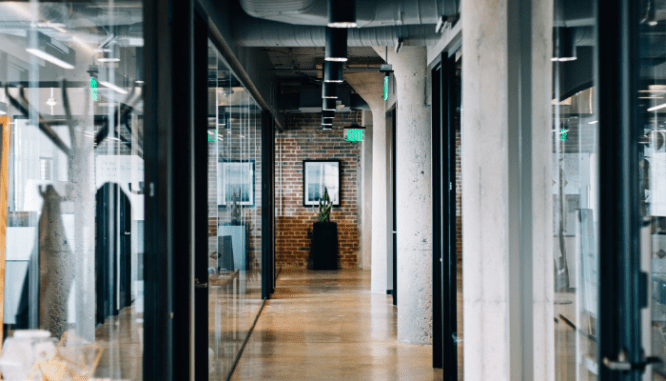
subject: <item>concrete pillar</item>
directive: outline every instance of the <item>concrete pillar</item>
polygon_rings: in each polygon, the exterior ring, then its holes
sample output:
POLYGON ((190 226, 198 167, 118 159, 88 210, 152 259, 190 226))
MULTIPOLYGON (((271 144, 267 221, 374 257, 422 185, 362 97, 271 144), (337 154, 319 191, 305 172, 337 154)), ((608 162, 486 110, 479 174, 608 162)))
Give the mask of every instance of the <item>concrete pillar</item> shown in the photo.
MULTIPOLYGON (((372 113, 372 128, 368 128, 372 135, 372 158, 371 168, 372 186, 370 191, 371 197, 371 213, 370 224, 371 228, 370 241, 371 292, 385 294, 387 289, 387 265, 388 251, 387 244, 389 236, 386 226, 388 207, 387 202, 389 189, 387 175, 389 170, 387 154, 385 104, 383 98, 383 75, 376 73, 345 73, 345 80, 370 106, 372 113)), ((367 232, 365 224, 362 228, 367 232)))
MULTIPOLYGON (((388 52, 388 61, 393 67, 396 84, 397 107, 396 156, 397 162, 396 177, 397 235, 398 340, 405 343, 420 344, 432 344, 432 210, 431 187, 431 111, 429 95, 429 72, 426 61, 427 52, 425 47, 404 46, 399 53, 388 52)), ((383 56, 385 52, 383 48, 376 48, 377 53, 383 56)))
POLYGON ((551 88, 551 47, 553 12, 553 0, 518 0, 510 1, 476 0, 462 2, 463 43, 462 48, 462 176, 463 242, 464 364, 465 379, 471 381, 554 380, 552 234, 551 131, 550 100, 551 88))

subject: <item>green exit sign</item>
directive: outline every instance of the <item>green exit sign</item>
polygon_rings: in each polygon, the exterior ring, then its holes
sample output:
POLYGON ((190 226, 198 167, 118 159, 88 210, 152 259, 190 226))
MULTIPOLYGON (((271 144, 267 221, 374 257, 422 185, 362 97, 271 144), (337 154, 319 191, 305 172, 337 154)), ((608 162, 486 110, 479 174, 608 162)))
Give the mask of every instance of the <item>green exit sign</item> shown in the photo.
POLYGON ((97 82, 95 78, 91 76, 90 80, 91 92, 91 96, 94 101, 98 101, 97 92, 97 82))
POLYGON ((564 128, 561 128, 560 133, 561 133, 560 138, 561 141, 565 141, 567 140, 568 130, 564 128))
POLYGON ((389 79, 389 77, 387 74, 384 78, 384 100, 387 100, 388 98, 389 79))
POLYGON ((361 129, 346 129, 345 132, 345 141, 364 141, 364 131, 361 129))

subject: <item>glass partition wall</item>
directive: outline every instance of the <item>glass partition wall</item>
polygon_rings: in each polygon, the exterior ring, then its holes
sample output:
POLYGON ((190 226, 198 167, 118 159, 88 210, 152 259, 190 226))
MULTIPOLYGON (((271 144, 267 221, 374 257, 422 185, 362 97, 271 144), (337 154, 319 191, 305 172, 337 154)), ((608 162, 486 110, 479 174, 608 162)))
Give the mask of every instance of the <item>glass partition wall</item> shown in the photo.
POLYGON ((4 351, 0 366, 6 377, 26 377, 25 370, 11 361, 21 342, 37 340, 50 348, 58 344, 59 350, 45 352, 43 361, 58 359, 71 365, 70 349, 87 354, 78 374, 110 379, 141 380, 143 351, 143 282, 144 180, 142 108, 143 26, 142 1, 114 1, 50 2, 0 2, 0 123, 3 129, 2 150, 9 149, 8 161, 0 165, 2 185, 7 187, 0 203, 6 210, 6 240, 2 290, 4 351))
POLYGON ((234 75, 211 42, 209 49, 209 124, 208 128, 209 154, 209 253, 209 343, 212 357, 210 380, 223 380, 227 377, 261 307, 261 237, 261 184, 262 180, 261 143, 262 124, 260 108, 234 75))
POLYGON ((666 3, 654 1, 641 2, 641 19, 637 21, 639 34, 636 60, 639 72, 637 91, 633 94, 637 107, 638 126, 637 157, 639 172, 639 197, 640 201, 637 212, 643 222, 641 234, 641 270, 647 274, 651 280, 651 291, 647 310, 642 311, 643 346, 647 353, 658 357, 662 362, 648 368, 648 380, 666 380, 666 145, 666 63, 664 63, 666 42, 666 24, 662 16, 666 11, 666 3))
POLYGON ((591 12, 591 4, 576 5, 577 9, 572 9, 572 3, 556 0, 553 36, 552 143, 553 248, 554 276, 555 380, 568 381, 598 380, 597 339, 599 277, 599 215, 598 140, 599 126, 595 106, 595 84, 593 80, 594 34, 593 24, 569 27, 568 14, 591 12))

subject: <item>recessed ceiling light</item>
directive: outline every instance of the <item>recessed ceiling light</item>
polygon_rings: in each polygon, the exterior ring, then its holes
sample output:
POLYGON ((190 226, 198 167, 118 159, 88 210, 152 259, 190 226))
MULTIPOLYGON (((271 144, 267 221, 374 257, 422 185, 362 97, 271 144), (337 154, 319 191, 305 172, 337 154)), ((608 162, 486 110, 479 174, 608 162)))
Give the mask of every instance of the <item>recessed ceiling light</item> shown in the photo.
POLYGON ((666 108, 666 103, 660 105, 658 105, 647 109, 648 112, 656 111, 662 109, 666 108))
POLYGON ((100 84, 117 92, 121 94, 125 95, 129 93, 128 91, 113 84, 105 81, 99 81, 99 85, 100 84))
POLYGON ((27 48, 26 51, 36 56, 52 63, 65 69, 73 69, 74 66, 56 57, 41 50, 34 48, 27 48))
POLYGON ((565 27, 555 27, 554 50, 553 58, 550 59, 555 62, 565 62, 572 61, 577 59, 576 52, 576 48, 574 32, 573 28, 565 27))

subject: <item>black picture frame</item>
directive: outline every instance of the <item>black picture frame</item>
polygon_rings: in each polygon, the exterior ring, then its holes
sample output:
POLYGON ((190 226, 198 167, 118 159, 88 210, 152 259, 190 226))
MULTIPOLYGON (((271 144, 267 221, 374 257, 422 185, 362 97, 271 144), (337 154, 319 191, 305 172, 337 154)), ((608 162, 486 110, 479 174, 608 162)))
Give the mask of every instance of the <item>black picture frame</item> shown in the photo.
POLYGON ((256 194, 255 190, 256 172, 255 161, 254 159, 240 160, 232 160, 220 159, 218 160, 217 175, 217 192, 216 199, 217 197, 218 208, 224 208, 231 204, 231 200, 226 193, 225 189, 226 180, 224 176, 226 168, 233 165, 237 165, 242 166, 244 163, 250 169, 251 173, 248 183, 243 185, 245 185, 252 190, 248 194, 249 200, 245 201, 241 199, 238 205, 245 207, 254 207, 256 203, 256 194))
POLYGON ((337 159, 325 159, 321 160, 307 159, 303 161, 302 185, 303 197, 303 207, 310 207, 319 205, 319 199, 316 194, 311 196, 312 190, 313 192, 319 184, 320 194, 323 195, 323 190, 322 186, 328 187, 329 195, 334 206, 341 206, 341 189, 340 185, 341 169, 341 161, 337 159), (309 178, 308 169, 313 170, 318 164, 321 168, 325 166, 337 170, 333 179, 327 184, 325 180, 317 182, 316 180, 309 178), (331 167, 330 164, 334 165, 331 167))

